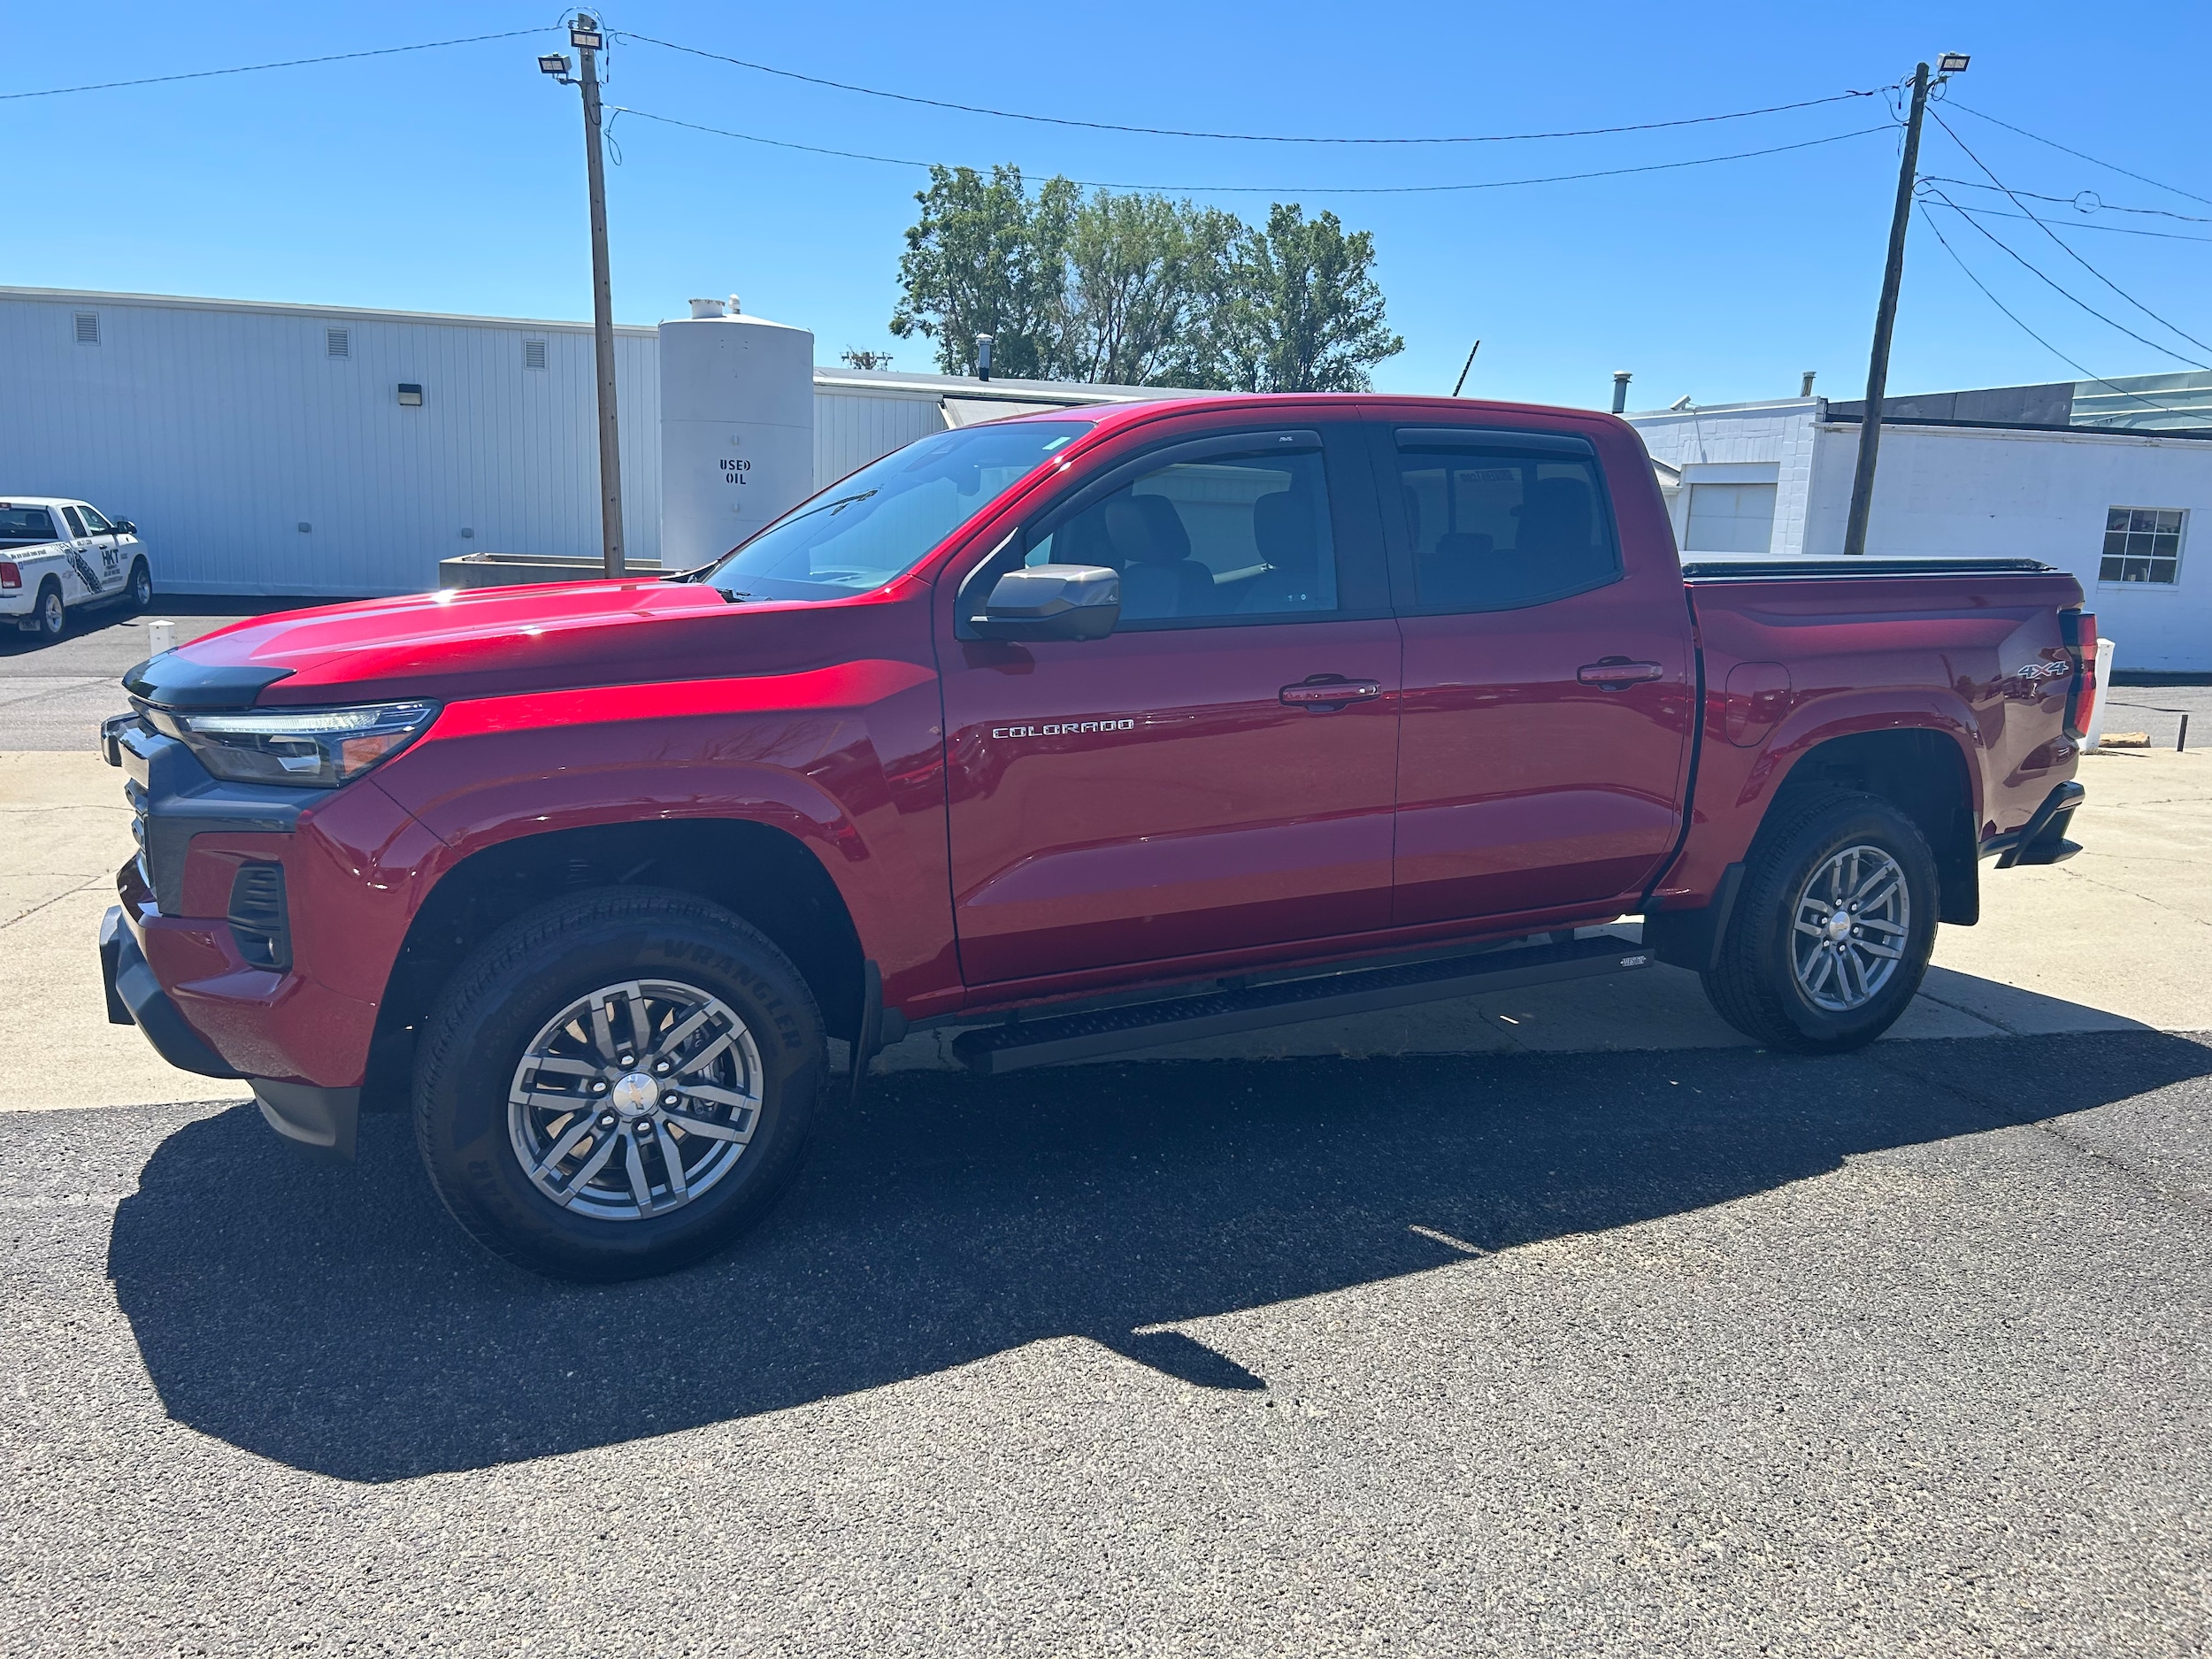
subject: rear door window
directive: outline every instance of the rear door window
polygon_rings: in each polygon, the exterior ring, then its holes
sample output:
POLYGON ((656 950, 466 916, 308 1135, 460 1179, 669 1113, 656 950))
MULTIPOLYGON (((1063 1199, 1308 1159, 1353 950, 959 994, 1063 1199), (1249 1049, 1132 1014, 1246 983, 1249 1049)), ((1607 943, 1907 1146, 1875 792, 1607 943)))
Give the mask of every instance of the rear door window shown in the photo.
POLYGON ((54 541, 59 539, 53 518, 48 510, 42 507, 0 505, 0 545, 54 541))
POLYGON ((1621 567, 1604 481, 1594 453, 1580 440, 1501 432, 1401 429, 1394 447, 1395 514, 1403 528, 1401 607, 1427 613, 1517 610, 1588 590, 1619 579, 1621 567))

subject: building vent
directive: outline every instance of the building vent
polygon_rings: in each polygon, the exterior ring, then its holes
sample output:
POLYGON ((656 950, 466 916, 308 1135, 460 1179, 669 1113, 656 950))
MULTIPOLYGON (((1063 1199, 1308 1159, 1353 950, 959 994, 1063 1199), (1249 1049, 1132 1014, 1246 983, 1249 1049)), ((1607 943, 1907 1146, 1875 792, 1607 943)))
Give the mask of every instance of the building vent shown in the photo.
POLYGON ((526 368, 531 370, 544 370, 547 365, 547 342, 543 340, 525 340, 524 346, 526 368))
POLYGON ((349 329, 334 327, 326 329, 326 356, 332 358, 349 358, 349 329))
POLYGON ((100 344, 100 332, 98 313, 92 311, 79 311, 74 314, 74 337, 77 344, 100 344))

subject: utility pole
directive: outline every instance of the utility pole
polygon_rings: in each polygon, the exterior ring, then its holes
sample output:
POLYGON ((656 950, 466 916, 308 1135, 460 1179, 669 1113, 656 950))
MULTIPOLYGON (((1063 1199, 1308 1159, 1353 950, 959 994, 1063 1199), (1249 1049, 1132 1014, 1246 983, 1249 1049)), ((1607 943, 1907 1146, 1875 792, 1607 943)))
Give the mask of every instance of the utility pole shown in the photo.
MULTIPOLYGON (((1879 441, 1888 366, 1916 171, 1916 162, 1930 81, 1929 64, 1916 65, 1883 280, 1870 361, 1867 390, 1843 552, 1853 557, 1864 555, 1879 441)), ((1939 60, 1946 75, 1966 69, 1965 54, 1946 54, 1939 60)))
MULTIPOLYGON (((596 58, 605 42, 596 18, 580 12, 571 23, 570 42, 580 56, 576 81, 582 92, 593 277, 600 480, 604 573, 611 578, 621 577, 625 569, 615 359, 604 192, 602 110, 596 58)), ((541 70, 571 85, 567 58, 545 55, 538 59, 541 70)))

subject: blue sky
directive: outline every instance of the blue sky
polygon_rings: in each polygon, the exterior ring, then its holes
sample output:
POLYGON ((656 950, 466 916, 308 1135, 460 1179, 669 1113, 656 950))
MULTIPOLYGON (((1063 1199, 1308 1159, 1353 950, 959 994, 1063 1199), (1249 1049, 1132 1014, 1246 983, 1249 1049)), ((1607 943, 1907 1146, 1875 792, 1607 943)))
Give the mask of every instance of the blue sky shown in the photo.
MULTIPOLYGON (((1806 368, 1832 396, 1860 395, 1897 163, 1890 130, 1743 161, 1577 182, 1427 195, 1333 195, 1318 186, 1451 184, 1643 165, 1825 139, 1885 121, 1878 98, 1671 130, 1545 142, 1414 147, 1233 143, 1097 132, 937 111, 778 80, 637 43, 614 52, 611 104, 798 143, 1141 185, 1262 187, 1256 194, 1177 189, 1259 219, 1272 199, 1297 200, 1374 232, 1390 314, 1408 349, 1377 372, 1385 389, 1448 392, 1471 340, 1484 339, 1469 395, 1600 404, 1617 367, 1635 372, 1633 407, 1793 395, 1806 368)), ((2106 160, 2212 199, 2194 88, 2212 42, 2212 9, 2200 3, 1758 5, 1220 4, 1126 0, 1113 8, 978 4, 934 10, 850 0, 776 8, 618 0, 607 26, 849 81, 967 103, 1135 125, 1304 134, 1426 136, 1594 127, 1725 112, 1883 86, 1943 49, 1975 55, 1956 100, 2106 160)), ((535 73, 541 37, 150 88, 0 103, 12 219, 0 282, 557 318, 588 318, 589 293, 577 96, 535 73)), ((893 350, 897 367, 931 368, 927 342, 889 337, 895 266, 919 172, 743 142, 623 117, 610 183, 615 309, 624 322, 680 315, 688 296, 741 292, 748 311, 813 328, 822 362, 848 347, 893 350)), ((96 6, 14 9, 0 91, 19 91, 549 24, 555 4, 232 5, 203 12, 113 0, 96 6)), ((2086 270, 2030 222, 1983 221, 2062 287, 2186 359, 2212 357, 2131 304, 2212 341, 2212 242, 2122 234, 2114 226, 2212 239, 2212 225, 2047 204, 2086 270)), ((1891 388, 1901 392, 2075 377, 1974 290, 1922 223, 1914 225, 1891 388)), ((2190 366, 2081 311, 1953 214, 1943 231, 1983 280, 2052 345, 2104 375, 2190 366)), ((2125 177, 1953 111, 1958 133, 2012 188, 2204 216, 2212 204, 2125 177)), ((1972 163, 1932 127, 1922 172, 1978 179, 1972 163)))

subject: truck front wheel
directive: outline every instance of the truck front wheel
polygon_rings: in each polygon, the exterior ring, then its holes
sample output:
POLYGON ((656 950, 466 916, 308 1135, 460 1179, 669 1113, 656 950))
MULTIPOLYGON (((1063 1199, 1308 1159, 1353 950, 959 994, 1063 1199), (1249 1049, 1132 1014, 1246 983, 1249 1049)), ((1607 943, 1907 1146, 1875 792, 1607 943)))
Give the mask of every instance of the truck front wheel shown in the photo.
POLYGON ((1732 1025, 1769 1048, 1802 1052, 1841 1052, 1873 1041, 1901 1016, 1919 988, 1932 952, 1940 898, 1937 866, 1925 840, 1912 821, 1888 803, 1872 795, 1835 793, 1801 803, 1760 836, 1714 966, 1703 978, 1714 1008, 1732 1025))
POLYGON ((820 1108, 827 1071, 826 1033, 811 992, 793 965, 768 939, 729 910, 678 893, 618 888, 557 902, 521 918, 486 941, 456 973, 424 1030, 414 1079, 417 1141, 430 1177, 450 1213, 480 1244, 522 1266, 566 1279, 616 1280, 672 1271, 721 1248, 763 1216, 795 1175, 820 1108))

